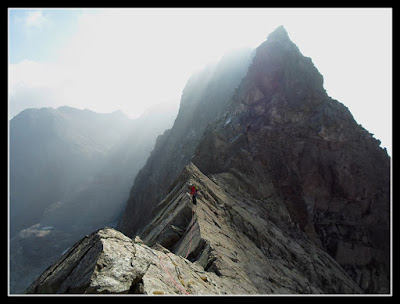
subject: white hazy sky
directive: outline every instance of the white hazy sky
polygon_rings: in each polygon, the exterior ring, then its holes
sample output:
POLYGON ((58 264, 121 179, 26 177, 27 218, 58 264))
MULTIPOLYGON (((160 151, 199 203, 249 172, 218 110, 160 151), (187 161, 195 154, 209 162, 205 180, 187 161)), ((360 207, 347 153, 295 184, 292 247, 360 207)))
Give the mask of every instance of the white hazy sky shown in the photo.
POLYGON ((206 9, 172 8, 156 9, 150 8, 98 9, 9 9, 8 32, 9 52, 8 103, 9 119, 25 108, 38 107, 58 107, 64 105, 101 112, 121 110, 131 117, 137 117, 153 104, 168 103, 177 108, 183 88, 190 75, 210 62, 214 62, 229 50, 242 47, 257 48, 278 25, 284 25, 291 39, 305 56, 311 57, 316 67, 324 77, 324 86, 328 94, 348 107, 356 120, 381 141, 391 156, 392 148, 392 9, 388 8, 313 8, 254 8, 206 9))

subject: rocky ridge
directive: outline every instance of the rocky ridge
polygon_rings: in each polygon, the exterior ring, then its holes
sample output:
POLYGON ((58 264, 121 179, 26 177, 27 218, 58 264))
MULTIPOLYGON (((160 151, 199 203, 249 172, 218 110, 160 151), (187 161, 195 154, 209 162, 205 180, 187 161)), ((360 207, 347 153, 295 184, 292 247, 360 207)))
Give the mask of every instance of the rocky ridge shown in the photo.
POLYGON ((290 215, 278 205, 263 205, 249 197, 247 193, 235 188, 235 178, 228 174, 217 175, 207 178, 191 163, 182 172, 171 188, 165 199, 158 204, 154 211, 154 220, 142 231, 143 241, 137 236, 134 241, 116 230, 108 228, 97 231, 82 239, 30 286, 26 293, 102 293, 175 294, 234 294, 351 293, 362 293, 362 291, 340 266, 326 253, 304 236, 296 225, 289 231, 283 231, 269 220, 269 216, 279 214, 282 221, 290 222, 290 215), (198 203, 194 206, 187 191, 188 182, 196 183, 200 188, 198 203))
POLYGON ((219 63, 209 66, 195 74, 189 79, 183 91, 178 115, 172 128, 164 132, 164 134, 158 137, 154 148, 144 167, 139 172, 132 187, 130 196, 127 202, 126 209, 117 227, 120 231, 133 238, 136 232, 151 220, 151 210, 157 203, 163 199, 169 186, 177 177, 182 170, 190 161, 203 134, 204 130, 210 122, 215 120, 218 116, 223 114, 225 107, 230 101, 235 89, 245 75, 253 55, 251 50, 244 49, 232 52, 224 56, 219 63), (131 221, 134 216, 136 221, 131 221))
POLYGON ((233 283, 231 293, 240 285, 245 288, 245 293, 267 294, 314 293, 361 293, 362 291, 346 273, 328 254, 312 243, 291 220, 288 209, 272 200, 265 202, 252 198, 247 192, 240 187, 241 183, 234 175, 227 173, 205 176, 195 165, 190 164, 183 171, 164 200, 155 207, 153 220, 141 233, 144 243, 151 245, 160 244, 178 255, 185 256, 193 262, 200 265, 207 271, 212 271, 221 277, 228 278, 233 283), (197 184, 200 189, 196 207, 192 203, 187 194, 187 183, 197 184), (195 211, 191 220, 191 208, 195 211), (279 221, 280 225, 275 225, 273 221, 279 221))
MULTIPOLYGON (((292 43, 283 27, 278 27, 256 51, 251 65, 229 101, 225 100, 215 115, 209 114, 207 124, 203 123, 198 134, 184 128, 176 128, 182 121, 189 125, 187 115, 193 115, 211 100, 206 98, 199 100, 193 108, 181 109, 173 128, 158 139, 155 149, 135 181, 126 210, 118 228, 134 240, 138 234, 148 247, 146 251, 157 259, 163 251, 178 265, 178 259, 209 274, 218 289, 187 291, 186 287, 196 285, 196 278, 184 279, 179 269, 171 276, 166 272, 156 278, 162 281, 167 277, 174 289, 154 290, 146 289, 144 279, 139 285, 124 292, 178 294, 187 292, 193 294, 329 294, 390 293, 390 159, 371 134, 355 122, 349 110, 342 104, 328 96, 323 87, 323 78, 310 59, 302 55, 296 45, 292 43), (200 186, 198 204, 193 206, 187 193, 187 186, 190 181, 200 186)), ((51 273, 47 272, 28 290, 36 292, 51 273)), ((87 292, 96 292, 101 289, 91 289, 87 292)), ((89 286, 94 276, 89 276, 89 286)))

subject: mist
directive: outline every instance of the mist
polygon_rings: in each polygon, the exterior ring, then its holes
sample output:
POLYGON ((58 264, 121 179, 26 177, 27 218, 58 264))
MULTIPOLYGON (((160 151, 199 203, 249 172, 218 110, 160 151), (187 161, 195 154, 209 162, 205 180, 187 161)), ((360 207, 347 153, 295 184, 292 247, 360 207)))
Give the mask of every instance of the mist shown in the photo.
POLYGON ((193 73, 218 60, 229 50, 245 47, 255 48, 266 39, 268 33, 283 23, 291 38, 305 55, 310 57, 324 76, 324 85, 329 95, 345 104, 360 123, 374 134, 391 155, 391 101, 392 81, 391 77, 392 17, 390 9, 287 9, 283 8, 229 9, 142 9, 43 9, 9 10, 9 119, 26 108, 46 106, 56 108, 63 105, 105 113, 121 110, 130 118, 136 118, 153 105, 164 102, 179 105, 181 94, 187 80, 193 73))

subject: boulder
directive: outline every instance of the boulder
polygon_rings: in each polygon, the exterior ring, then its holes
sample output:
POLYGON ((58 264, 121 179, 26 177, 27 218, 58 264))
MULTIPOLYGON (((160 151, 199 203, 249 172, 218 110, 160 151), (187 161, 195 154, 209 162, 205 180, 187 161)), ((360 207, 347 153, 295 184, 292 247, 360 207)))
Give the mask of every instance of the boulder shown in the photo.
POLYGON ((146 245, 138 237, 133 241, 121 233, 111 228, 104 228, 92 233, 79 241, 58 261, 44 272, 27 290, 26 294, 129 294, 172 295, 199 294, 204 295, 211 294, 246 293, 246 289, 242 288, 239 283, 235 284, 227 278, 220 278, 214 273, 206 272, 199 264, 194 264, 183 258, 172 253, 160 245, 151 248, 146 245))

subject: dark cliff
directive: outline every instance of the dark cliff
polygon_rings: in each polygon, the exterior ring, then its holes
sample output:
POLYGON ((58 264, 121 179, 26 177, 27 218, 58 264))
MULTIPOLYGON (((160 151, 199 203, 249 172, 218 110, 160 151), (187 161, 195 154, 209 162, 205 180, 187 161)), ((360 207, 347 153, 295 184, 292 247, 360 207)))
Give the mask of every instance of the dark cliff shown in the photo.
POLYGON ((253 62, 245 79, 239 88, 230 107, 225 116, 208 127, 192 162, 206 175, 224 172, 230 172, 242 181, 241 187, 246 187, 253 198, 258 198, 265 204, 278 200, 286 206, 292 219, 310 239, 337 260, 366 292, 387 292, 389 287, 390 237, 390 160, 385 150, 379 147, 380 142, 358 124, 344 105, 329 97, 323 88, 323 79, 309 58, 303 57, 296 46, 290 41, 282 26, 269 36, 268 40, 258 48, 253 62))

